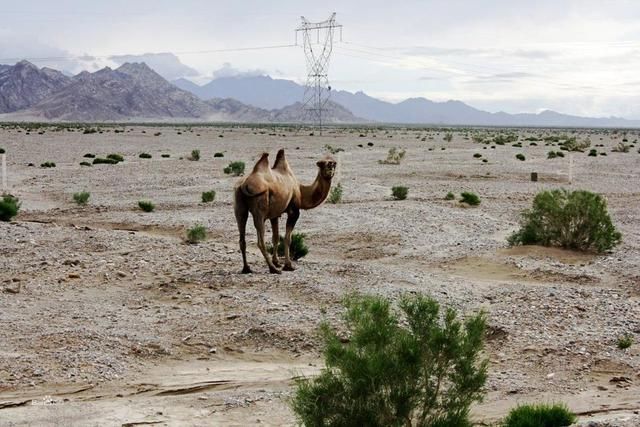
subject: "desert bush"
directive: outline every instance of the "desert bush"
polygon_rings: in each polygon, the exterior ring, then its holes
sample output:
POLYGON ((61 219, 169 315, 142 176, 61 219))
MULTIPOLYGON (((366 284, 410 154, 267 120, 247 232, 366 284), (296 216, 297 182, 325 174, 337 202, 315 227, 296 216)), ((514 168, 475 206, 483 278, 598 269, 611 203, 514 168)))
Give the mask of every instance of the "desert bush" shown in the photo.
POLYGON ((393 198, 396 200, 405 200, 407 197, 409 188, 405 186, 393 186, 391 190, 393 198))
POLYGON ((342 338, 325 322, 321 327, 325 367, 316 378, 296 378, 296 388, 291 405, 300 423, 309 426, 470 426, 469 411, 472 403, 482 400, 487 373, 487 360, 482 359, 486 321, 484 313, 475 314, 460 322, 454 309, 449 309, 441 316, 439 303, 420 294, 402 297, 399 313, 392 309, 390 300, 380 296, 350 296, 345 300, 346 312, 344 316, 348 337, 342 338))
POLYGON ((521 229, 510 236, 508 241, 510 245, 521 245, 538 244, 546 246, 558 246, 577 250, 603 252, 612 248, 620 242, 622 236, 615 228, 607 211, 606 200, 600 195, 586 191, 579 190, 571 192, 564 190, 555 190, 538 193, 534 199, 532 209, 522 212, 521 229))
POLYGON ((159 132, 155 132, 154 135, 155 137, 156 135, 156 137, 161 135, 163 133, 159 132))
POLYGON ((109 154, 107 157, 107 159, 115 160, 116 162, 120 162, 124 161, 124 157, 122 155, 113 153, 115 154, 109 154))
POLYGON ((450 192, 448 192, 445 197, 445 200, 454 200, 455 198, 455 197, 454 193, 450 192))
POLYGON ((526 159, 524 155, 520 153, 516 154, 515 158, 521 161, 525 161, 526 159))
POLYGON ((558 157, 556 152, 552 150, 547 153, 547 159, 553 159, 557 157, 558 157))
POLYGON ((187 242, 192 244, 196 244, 200 242, 205 240, 207 236, 206 229, 203 225, 195 225, 195 226, 187 230, 187 242))
POLYGON ((386 164, 399 165, 404 157, 406 153, 406 150, 399 150, 395 147, 389 149, 386 160, 379 160, 378 162, 381 164, 386 164))
POLYGON ((621 142, 617 144, 612 150, 614 152, 628 153, 630 151, 631 145, 621 142))
POLYGON ((598 155, 597 149, 591 149, 588 154, 588 156, 592 156, 595 157, 598 155))
POLYGON ((475 158, 479 158, 482 157, 482 154, 478 153, 477 153, 473 154, 474 159, 475 158))
POLYGON ((139 158, 146 159, 151 159, 152 157, 152 155, 148 153, 141 153, 139 156, 139 158))
POLYGON ((116 160, 111 158, 101 158, 97 157, 99 158, 95 158, 92 163, 95 164, 116 164, 120 162, 116 160))
POLYGON ((138 204, 139 208, 145 212, 151 212, 155 210, 155 205, 150 201, 139 201, 138 204))
POLYGON ((481 203, 480 199, 475 193, 469 192, 462 192, 461 194, 461 198, 460 203, 465 203, 471 206, 476 206, 480 204, 481 203))
POLYGON ((223 170, 225 174, 232 174, 235 176, 239 176, 243 174, 245 169, 245 163, 241 161, 233 161, 226 167, 223 170))
POLYGON ((4 148, 0 148, 0 154, 5 154, 6 152, 4 148))
POLYGON ((86 128, 85 130, 84 128, 83 134, 93 134, 98 132, 97 129, 91 128, 86 128))
POLYGON ((84 166, 91 167, 92 165, 91 163, 84 161, 82 162, 80 162, 80 166, 84 166))
POLYGON ((94 154, 90 153, 87 153, 82 157, 87 158, 95 158, 96 156, 94 154))
POLYGON ((217 152, 214 154, 214 158, 220 158, 224 157, 224 153, 220 152, 217 152))
POLYGON ((620 349, 626 349, 630 347, 633 343, 633 338, 630 334, 626 334, 617 338, 617 347, 620 349))
POLYGON ((576 422, 577 418, 564 404, 537 404, 535 405, 522 405, 512 409, 502 423, 503 427, 558 427, 569 426, 576 422))
POLYGON ((10 195, 5 194, 0 201, 0 221, 8 222, 14 217, 16 216, 20 208, 20 203, 18 198, 10 195))
POLYGON ((200 150, 195 149, 193 150, 192 151, 190 157, 188 157, 189 160, 194 161, 199 161, 200 159, 200 150))
POLYGON ((453 134, 449 132, 448 132, 443 136, 443 140, 447 142, 451 142, 453 138, 453 134))
POLYGON ((170 154, 161 154, 161 157, 164 158, 170 158, 170 154))
POLYGON ((90 193, 85 191, 81 192, 75 193, 73 195, 73 200, 79 205, 86 205, 90 197, 90 193))
POLYGON ((41 164, 40 167, 45 168, 55 168, 56 166, 55 162, 48 161, 41 164))
POLYGON ((205 203, 213 202, 215 198, 216 194, 216 192, 212 190, 213 191, 204 192, 202 193, 201 198, 202 202, 205 203))
POLYGON ((343 149, 339 147, 337 148, 332 146, 328 144, 327 144, 323 147, 332 154, 336 154, 340 152, 344 152, 344 149, 343 149))
POLYGON ((331 190, 328 198, 327 201, 332 204, 336 204, 341 202, 343 193, 343 189, 341 183, 336 184, 331 190))
MULTIPOLYGON (((292 233, 291 237, 291 241, 289 249, 291 260, 298 260, 302 258, 307 255, 309 251, 308 247, 305 242, 306 235, 302 233, 292 233)), ((279 256, 284 256, 284 237, 280 236, 278 245, 277 252, 279 256)), ((273 247, 271 244, 267 244, 267 250, 269 253, 273 253, 273 247)))
POLYGON ((586 149, 590 147, 591 141, 588 137, 580 141, 575 137, 568 137, 563 141, 559 143, 560 149, 567 151, 576 151, 581 152, 586 149))

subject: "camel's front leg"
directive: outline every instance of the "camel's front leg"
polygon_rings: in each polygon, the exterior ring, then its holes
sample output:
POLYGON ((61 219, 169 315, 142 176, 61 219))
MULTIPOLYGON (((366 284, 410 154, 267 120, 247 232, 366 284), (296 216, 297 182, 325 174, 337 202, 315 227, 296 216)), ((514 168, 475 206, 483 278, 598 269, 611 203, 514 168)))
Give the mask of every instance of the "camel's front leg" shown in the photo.
POLYGON ((280 267, 278 256, 279 236, 279 218, 277 217, 270 220, 272 228, 272 243, 273 247, 272 260, 273 264, 277 267, 280 267))
POLYGON ((257 233, 258 242, 258 246, 264 257, 269 267, 269 270, 271 273, 280 274, 281 272, 273 263, 268 254, 265 243, 264 239, 265 235, 265 218, 256 218, 254 215, 254 223, 257 233))
POLYGON ((292 233, 300 214, 298 207, 292 206, 288 213, 284 243, 284 250, 285 262, 283 270, 288 271, 294 271, 295 269, 292 264, 290 256, 290 251, 291 237, 292 233))

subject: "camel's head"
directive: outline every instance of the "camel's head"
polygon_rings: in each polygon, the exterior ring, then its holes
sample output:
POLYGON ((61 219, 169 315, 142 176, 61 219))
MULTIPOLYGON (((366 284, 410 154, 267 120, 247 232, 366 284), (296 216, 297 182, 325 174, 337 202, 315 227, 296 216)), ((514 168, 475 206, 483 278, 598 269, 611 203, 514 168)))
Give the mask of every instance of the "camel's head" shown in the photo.
POLYGON ((320 170, 320 173, 323 178, 330 180, 334 177, 337 163, 336 160, 331 157, 328 157, 324 159, 317 162, 317 165, 320 170))

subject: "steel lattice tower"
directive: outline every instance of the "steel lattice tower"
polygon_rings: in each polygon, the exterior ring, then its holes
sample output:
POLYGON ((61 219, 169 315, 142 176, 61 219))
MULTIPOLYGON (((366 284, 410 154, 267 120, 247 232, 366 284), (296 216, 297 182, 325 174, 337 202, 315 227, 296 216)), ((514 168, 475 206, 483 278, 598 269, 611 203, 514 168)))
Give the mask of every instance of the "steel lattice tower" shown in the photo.
POLYGON ((298 32, 302 32, 307 68, 307 78, 302 106, 304 110, 304 120, 315 124, 318 128, 321 135, 322 131, 323 116, 330 98, 331 85, 329 85, 328 72, 329 62, 333 47, 335 28, 340 28, 340 41, 342 37, 342 26, 335 21, 336 13, 333 13, 330 18, 324 21, 315 23, 310 22, 302 15, 302 24, 296 30, 296 45, 298 32))

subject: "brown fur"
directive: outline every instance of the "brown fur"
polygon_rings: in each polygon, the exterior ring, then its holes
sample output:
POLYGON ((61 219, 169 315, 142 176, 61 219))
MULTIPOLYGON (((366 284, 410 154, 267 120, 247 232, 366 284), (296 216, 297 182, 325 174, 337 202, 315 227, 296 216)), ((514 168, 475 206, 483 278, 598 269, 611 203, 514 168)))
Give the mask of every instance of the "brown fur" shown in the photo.
POLYGON ((245 238, 248 213, 252 214, 258 237, 258 246, 264 257, 271 273, 280 273, 278 256, 275 249, 270 259, 264 241, 265 227, 264 223, 267 219, 271 221, 273 232, 272 244, 276 248, 279 242, 278 222, 279 218, 283 213, 287 213, 287 221, 285 237, 285 260, 284 269, 288 271, 294 270, 289 254, 289 248, 292 232, 298 218, 300 209, 312 209, 321 204, 326 198, 329 192, 336 165, 335 159, 329 158, 316 162, 319 170, 315 181, 310 185, 306 186, 299 183, 288 163, 283 148, 277 154, 273 167, 269 168, 268 153, 264 153, 256 163, 251 173, 239 181, 235 189, 234 209, 240 235, 240 248, 243 260, 243 274, 252 272, 246 261, 246 243, 245 238))

